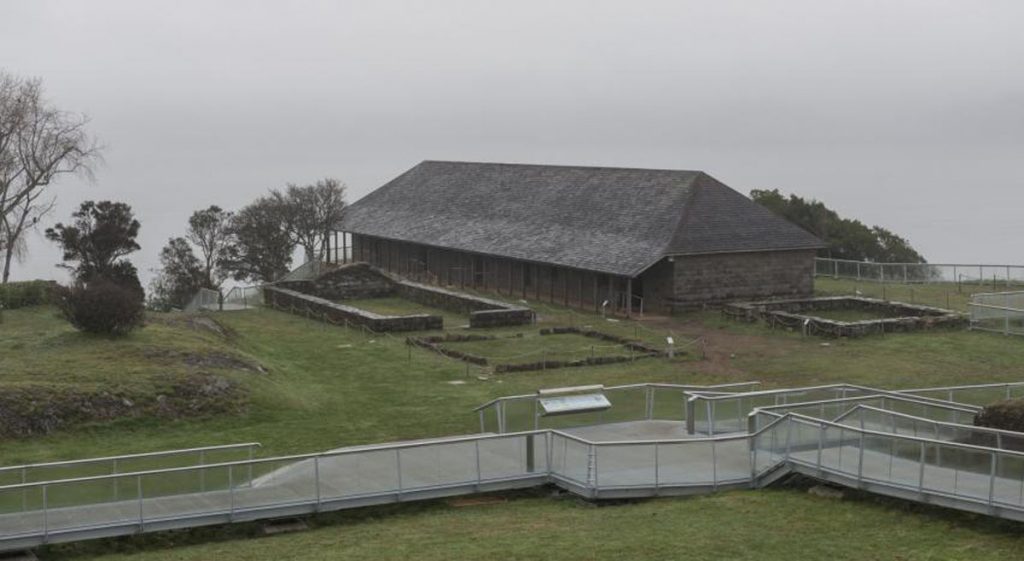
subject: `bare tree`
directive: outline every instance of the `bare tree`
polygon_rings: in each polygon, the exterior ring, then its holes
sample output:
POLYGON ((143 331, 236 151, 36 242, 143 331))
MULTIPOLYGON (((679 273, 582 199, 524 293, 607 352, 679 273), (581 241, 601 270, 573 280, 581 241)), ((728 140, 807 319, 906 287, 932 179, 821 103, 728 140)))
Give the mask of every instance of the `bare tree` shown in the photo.
POLYGON ((341 219, 346 206, 345 195, 346 186, 337 179, 325 178, 312 185, 300 186, 289 184, 283 193, 277 190, 271 190, 271 198, 278 207, 286 231, 294 243, 304 249, 306 261, 322 260, 326 257, 327 247, 322 241, 341 219))
POLYGON ((37 226, 40 220, 55 208, 56 198, 40 201, 44 191, 37 190, 27 196, 6 216, 0 218, 0 252, 2 252, 3 266, 0 278, 0 284, 8 283, 12 262, 16 259, 20 262, 27 254, 27 246, 24 234, 37 226))
MULTIPOLYGON (((0 71, 0 220, 5 226, 4 248, 18 248, 31 216, 38 217, 40 193, 60 176, 68 174, 84 175, 91 178, 92 168, 100 160, 100 147, 86 131, 87 117, 61 111, 44 99, 41 81, 37 79, 24 79, 0 71), (17 218, 19 213, 23 213, 24 219, 17 218)), ((2 278, 6 283, 9 258, 2 278)))

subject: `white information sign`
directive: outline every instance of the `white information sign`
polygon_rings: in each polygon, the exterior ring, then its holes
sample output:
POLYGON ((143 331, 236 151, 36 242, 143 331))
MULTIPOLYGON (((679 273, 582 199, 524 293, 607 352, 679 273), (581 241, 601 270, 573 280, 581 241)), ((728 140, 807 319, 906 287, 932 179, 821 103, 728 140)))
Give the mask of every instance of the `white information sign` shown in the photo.
POLYGON ((611 404, 603 394, 587 394, 583 395, 573 395, 548 397, 540 398, 539 402, 544 415, 556 415, 563 414, 605 410, 610 408, 611 404))

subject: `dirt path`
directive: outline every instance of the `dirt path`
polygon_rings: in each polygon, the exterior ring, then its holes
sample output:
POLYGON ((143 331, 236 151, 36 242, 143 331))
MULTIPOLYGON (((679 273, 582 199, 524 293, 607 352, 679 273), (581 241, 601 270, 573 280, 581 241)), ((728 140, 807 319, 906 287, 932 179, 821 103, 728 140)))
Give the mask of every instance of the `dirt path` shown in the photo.
POLYGON ((693 364, 693 369, 701 373, 716 375, 744 375, 747 371, 735 364, 735 359, 740 356, 748 357, 755 356, 768 359, 799 351, 799 342, 775 337, 735 333, 726 330, 708 326, 698 319, 686 319, 664 316, 649 316, 642 319, 642 324, 647 327, 679 334, 681 340, 703 337, 706 343, 705 347, 706 359, 693 364))

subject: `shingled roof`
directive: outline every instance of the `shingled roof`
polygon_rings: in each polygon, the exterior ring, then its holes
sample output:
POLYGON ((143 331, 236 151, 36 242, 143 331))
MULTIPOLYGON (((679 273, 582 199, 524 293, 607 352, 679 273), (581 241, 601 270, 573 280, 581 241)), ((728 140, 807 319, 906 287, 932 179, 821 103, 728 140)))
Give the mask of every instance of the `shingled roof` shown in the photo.
POLYGON ((633 277, 664 257, 699 254, 820 248, 823 242, 801 228, 781 218, 701 171, 688 171, 434 161, 423 162, 351 205, 338 229, 357 234, 633 277))

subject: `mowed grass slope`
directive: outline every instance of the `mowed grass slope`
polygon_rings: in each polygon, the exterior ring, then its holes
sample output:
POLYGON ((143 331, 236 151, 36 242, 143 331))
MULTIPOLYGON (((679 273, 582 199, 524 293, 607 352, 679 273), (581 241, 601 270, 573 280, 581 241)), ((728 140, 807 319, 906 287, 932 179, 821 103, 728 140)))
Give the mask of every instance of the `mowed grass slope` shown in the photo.
POLYGON ((570 561, 668 560, 777 561, 812 560, 854 561, 873 560, 916 561, 953 560, 989 561, 1017 559, 1024 542, 1019 525, 971 515, 859 496, 839 500, 816 497, 797 489, 738 491, 700 497, 658 499, 596 507, 565 498, 521 497, 499 504, 458 508, 442 501, 328 514, 313 518, 311 531, 263 538, 255 525, 203 530, 176 542, 149 537, 58 547, 46 553, 48 559, 175 561, 206 559, 237 561, 293 559, 301 561, 354 560, 401 560, 446 561, 454 559, 492 559, 570 561))
POLYGON ((403 338, 370 334, 271 310, 227 312, 213 316, 232 333, 230 340, 173 324, 177 316, 161 319, 123 340, 93 338, 73 332, 46 308, 7 313, 2 347, 17 351, 0 359, 0 383, 107 384, 147 384, 151 375, 188 369, 173 358, 181 354, 208 352, 237 356, 263 366, 267 373, 233 370, 225 373, 246 386, 250 403, 246 414, 193 419, 155 420, 140 419, 92 425, 47 436, 3 442, 5 464, 248 441, 263 442, 265 455, 310 452, 348 445, 474 432, 479 428, 472 408, 496 396, 534 392, 537 388, 599 383, 610 385, 649 381, 700 384, 759 380, 767 387, 821 384, 845 381, 891 388, 1024 380, 1024 341, 986 333, 941 331, 830 341, 723 320, 716 311, 687 315, 667 320, 648 320, 637 326, 628 321, 608 322, 597 316, 538 305, 542 325, 492 331, 504 335, 524 332, 530 336, 503 340, 502 352, 530 352, 561 341, 576 349, 579 337, 534 336, 539 327, 572 323, 625 334, 636 332, 653 341, 670 330, 678 341, 701 335, 707 342, 707 360, 701 360, 698 348, 675 360, 645 359, 632 363, 486 376, 486 370, 406 345, 403 338))
MULTIPOLYGON (((263 442, 263 456, 322 450, 339 446, 476 432, 475 406, 496 396, 532 392, 541 387, 599 383, 608 385, 639 382, 714 383, 761 380, 767 388, 846 381, 892 388, 1024 379, 1024 341, 986 333, 934 332, 827 341, 725 320, 714 311, 669 318, 613 322, 553 306, 536 305, 542 325, 494 330, 497 334, 532 333, 544 325, 582 325, 657 342, 670 332, 680 341, 702 336, 707 341, 707 360, 697 352, 676 360, 648 359, 626 364, 477 377, 485 372, 404 344, 403 338, 368 334, 270 310, 220 313, 212 316, 232 334, 227 338, 181 325, 182 316, 163 316, 125 340, 92 339, 74 332, 45 308, 7 313, 0 331, 0 354, 0 383, 105 384, 145 384, 146 377, 165 370, 188 369, 172 358, 176 353, 209 352, 227 354, 262 365, 267 372, 227 371, 248 388, 249 409, 242 415, 170 420, 138 419, 91 425, 38 438, 0 442, 4 464, 248 441, 263 442)), ((317 518, 314 532, 252 540, 255 530, 248 526, 58 547, 46 554, 52 558, 221 559, 225 560, 442 558, 577 559, 802 559, 1006 559, 1022 546, 1020 526, 986 518, 865 498, 833 502, 793 490, 730 493, 694 499, 670 499, 599 508, 579 507, 575 502, 526 497, 487 507, 453 508, 441 502, 342 513, 317 518)), ((522 337, 523 351, 541 338, 522 337)))

